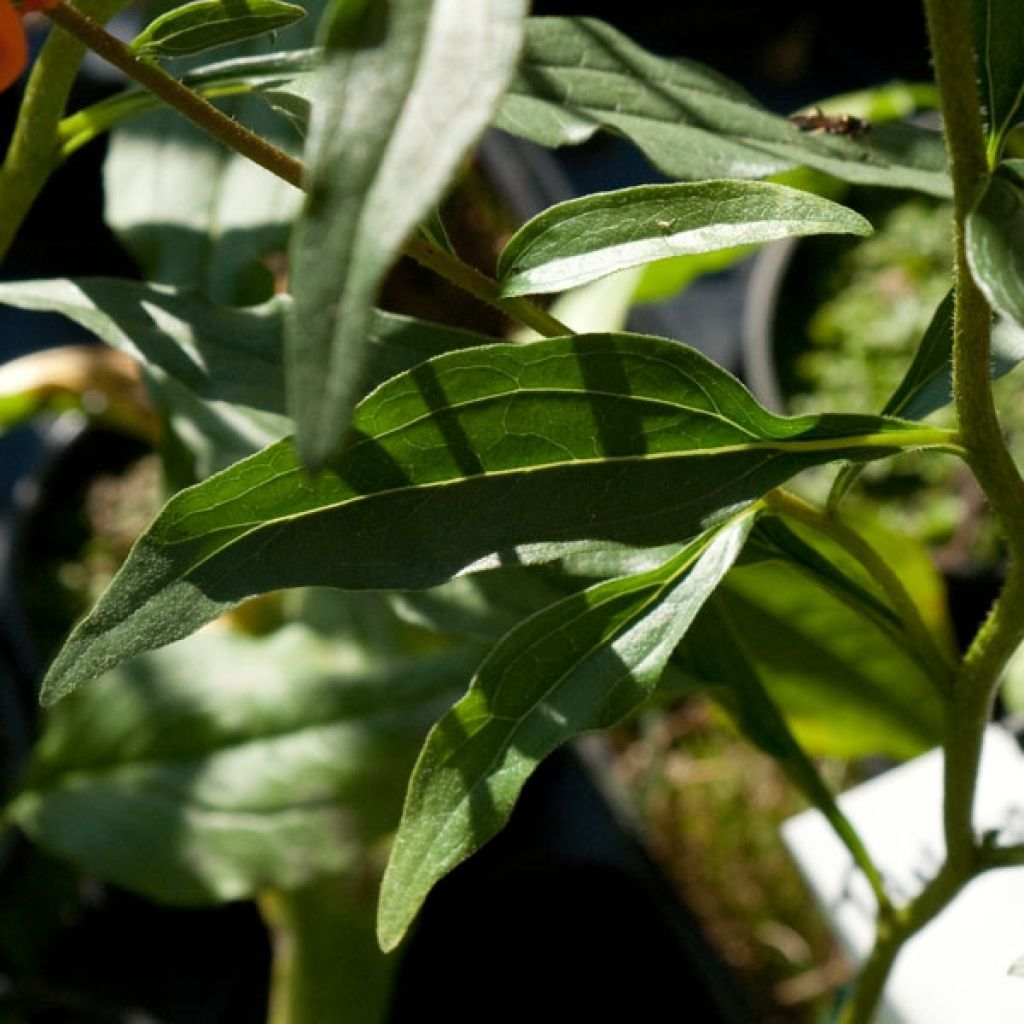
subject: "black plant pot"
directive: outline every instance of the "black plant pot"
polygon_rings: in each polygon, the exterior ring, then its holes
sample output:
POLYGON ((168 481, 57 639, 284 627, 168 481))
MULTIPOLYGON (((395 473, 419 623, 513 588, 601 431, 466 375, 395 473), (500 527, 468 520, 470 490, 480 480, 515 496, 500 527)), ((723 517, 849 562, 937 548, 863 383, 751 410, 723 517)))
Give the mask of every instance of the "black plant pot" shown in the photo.
POLYGON ((754 1017, 737 983, 634 837, 621 824, 578 757, 563 750, 547 759, 528 783, 508 827, 482 851, 443 881, 429 898, 400 966, 391 1024, 410 1024, 436 1012, 449 1024, 475 1024, 482 1019, 498 1024, 661 1019, 668 1007, 679 1019, 707 1024, 752 1024, 754 1017))

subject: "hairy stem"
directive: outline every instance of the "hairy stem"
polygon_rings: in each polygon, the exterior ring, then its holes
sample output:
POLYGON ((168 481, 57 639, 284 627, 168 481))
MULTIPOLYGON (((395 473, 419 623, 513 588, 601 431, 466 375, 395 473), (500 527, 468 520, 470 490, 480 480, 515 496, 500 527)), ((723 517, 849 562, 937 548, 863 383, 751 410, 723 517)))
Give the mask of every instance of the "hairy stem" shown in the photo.
POLYGON ((99 25, 62 0, 46 12, 52 21, 115 67, 122 71, 215 138, 296 187, 302 188, 302 164, 219 110, 150 60, 140 57, 99 25))
POLYGON ((954 193, 954 277, 956 297, 953 346, 953 393, 960 434, 971 466, 1006 536, 1012 563, 1006 586, 965 656, 946 715, 946 782, 944 820, 948 856, 952 863, 968 867, 974 858, 973 808, 982 738, 999 674, 1024 633, 1024 584, 1020 569, 1024 548, 1024 485, 1007 448, 995 410, 989 376, 991 310, 971 277, 966 252, 965 221, 986 180, 988 170, 970 31, 969 6, 964 0, 926 0, 925 6, 949 154, 954 193))
MULTIPOLYGON (((166 72, 153 61, 137 56, 131 49, 67 3, 62 0, 46 13, 61 28, 140 84, 213 137, 297 188, 304 188, 305 171, 302 163, 222 112, 207 100, 166 72)), ((498 283, 422 238, 414 237, 406 246, 404 253, 464 290, 545 336, 555 337, 573 334, 571 330, 531 301, 521 298, 502 298, 498 283)), ((51 143, 51 161, 55 154, 51 143)), ((55 126, 62 110, 53 121, 55 126)))
MULTIPOLYGON (((4 258, 30 209, 59 160, 59 122, 63 115, 72 86, 86 49, 82 42, 63 33, 51 33, 38 56, 27 82, 14 131, 0 173, 0 262, 4 258)), ((82 8, 100 22, 106 21, 127 4, 127 0, 82 0, 82 8)))
POLYGON ((967 0, 925 0, 926 15, 950 161, 954 198, 954 282, 953 395, 960 437, 968 460, 1006 536, 1012 562, 1005 588, 966 653, 944 708, 944 824, 946 860, 938 875, 898 918, 894 929, 880 928, 877 944, 863 971, 854 999, 841 1017, 843 1024, 865 1024, 872 1018, 892 965, 905 942, 946 907, 978 871, 990 866, 974 833, 973 811, 983 737, 999 675, 1024 634, 1024 574, 1020 569, 1024 552, 1024 484, 1009 453, 996 414, 989 377, 991 311, 971 277, 966 253, 965 220, 985 183, 988 171, 967 0))

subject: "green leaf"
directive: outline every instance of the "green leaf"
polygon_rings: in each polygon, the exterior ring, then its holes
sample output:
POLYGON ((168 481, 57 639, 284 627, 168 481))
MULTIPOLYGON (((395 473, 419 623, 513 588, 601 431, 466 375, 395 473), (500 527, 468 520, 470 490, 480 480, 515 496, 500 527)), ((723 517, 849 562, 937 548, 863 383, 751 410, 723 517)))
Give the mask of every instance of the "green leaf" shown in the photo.
MULTIPOLYGON (((263 639, 246 638, 224 629, 204 632, 172 648, 150 654, 101 679, 49 713, 22 787, 5 813, 40 844, 99 877, 165 903, 196 904, 247 898, 268 887, 292 888, 317 876, 364 866, 371 846, 396 827, 408 772, 428 727, 465 685, 483 652, 475 645, 424 657, 370 648, 364 627, 330 639, 294 622, 263 639)), ((381 598, 336 594, 335 601, 379 607, 381 598)), ((389 614, 371 607, 361 613, 369 623, 389 614)))
MULTIPOLYGON (((215 300, 233 305, 249 305, 267 300, 273 292, 273 276, 264 261, 269 254, 283 252, 302 197, 297 189, 225 147, 173 111, 163 110, 129 121, 112 134, 104 167, 105 219, 152 283, 200 290, 215 300)), ((286 151, 295 149, 295 132, 257 96, 239 96, 219 104, 226 112, 286 151)))
POLYGON ((283 295, 259 306, 241 309, 220 305, 198 292, 111 278, 57 279, 0 283, 0 303, 22 309, 60 313, 114 347, 166 372, 203 399, 235 403, 273 412, 283 412, 283 398, 281 385, 283 312, 289 300, 283 295))
POLYGON ((972 276, 994 310, 1024 327, 1024 189, 1024 161, 1007 161, 990 176, 984 190, 967 218, 966 227, 967 254, 972 276))
POLYGON ((522 36, 526 0, 393 0, 388 4, 335 4, 335 22, 325 23, 327 46, 305 149, 309 194, 294 230, 290 248, 290 273, 295 304, 286 332, 288 407, 297 425, 298 444, 307 463, 320 465, 339 447, 350 419, 365 356, 364 340, 381 283, 411 232, 422 222, 450 182, 461 161, 488 123, 513 71, 522 36))
MULTIPOLYGON (((282 381, 284 318, 292 300, 282 293, 262 305, 238 309, 219 304, 197 292, 118 279, 82 278, 19 281, 0 284, 0 304, 26 309, 61 313, 109 344, 166 373, 203 399, 242 405, 270 412, 284 412, 284 397, 282 381)), ((367 391, 395 375, 443 352, 495 342, 484 335, 375 310, 366 336, 369 350, 363 390, 367 391)))
MULTIPOLYGON (((779 559, 794 567, 811 582, 825 589, 900 645, 928 672, 935 666, 921 657, 918 641, 907 632, 905 625, 891 603, 891 597, 863 565, 830 536, 797 523, 766 515, 760 519, 745 550, 745 560, 752 556, 779 559)), ((945 586, 923 542, 885 528, 873 518, 861 519, 853 517, 848 522, 898 576, 940 649, 953 658, 955 644, 948 612, 945 586)))
MULTIPOLYGON (((160 103, 156 112, 130 121, 112 133, 104 168, 105 218, 150 282, 197 289, 229 305, 251 305, 267 301, 276 289, 267 257, 281 258, 303 197, 300 191, 213 138, 160 103)), ((235 78, 206 93, 224 112, 287 152, 294 152, 299 142, 292 127, 258 95, 244 95, 244 69, 260 68, 265 79, 283 80, 298 67, 311 65, 310 52, 270 54, 271 42, 263 37, 234 43, 224 51, 228 59, 213 68, 233 67, 235 78)), ((284 49, 311 45, 317 11, 324 0, 301 0, 314 16, 282 30, 276 45, 284 49)), ((184 58, 177 73, 189 84, 204 79, 205 68, 191 70, 206 58, 184 58)), ((72 131, 80 138, 91 130, 87 115, 76 131, 72 114, 72 131)), ((101 126, 115 112, 107 110, 100 115, 101 126)), ((138 103, 130 95, 125 102, 138 103)))
POLYGON ((669 257, 774 240, 784 237, 828 233, 870 234, 870 223, 849 209, 806 192, 763 182, 710 181, 692 184, 646 185, 587 196, 552 206, 527 223, 512 237, 499 257, 498 276, 504 296, 561 291, 622 270, 669 257))
MULTIPOLYGON (((205 98, 218 99, 228 96, 243 96, 291 83, 297 83, 319 66, 319 51, 310 48, 276 53, 263 56, 236 57, 195 68, 180 75, 181 82, 205 98)), ((101 134, 131 119, 161 108, 161 101, 148 90, 134 86, 83 108, 62 119, 58 127, 61 157, 65 158, 101 134)), ((304 122, 308 117, 308 104, 305 104, 304 122)))
POLYGON ((429 212, 426 218, 420 226, 420 230, 423 236, 435 246, 450 255, 456 255, 453 245, 449 237, 441 215, 440 209, 435 205, 429 212))
MULTIPOLYGON (((918 421, 952 403, 953 292, 949 292, 939 305, 904 376, 882 410, 882 414, 918 421)), ((991 335, 992 359, 991 375, 994 380, 1006 375, 1024 360, 1024 329, 1007 317, 996 316, 991 335)), ((837 476, 828 498, 829 507, 836 507, 862 472, 863 466, 851 465, 843 468, 837 476)))
POLYGON ((131 42, 130 47, 138 56, 158 59, 186 56, 219 46, 232 44, 286 27, 304 18, 307 13, 302 7, 279 0, 192 0, 157 17, 131 42))
MULTIPOLYGON (((878 623, 808 577, 802 569, 785 562, 763 562, 737 567, 714 596, 744 641, 745 649, 772 701, 781 709, 801 745, 813 754, 849 758, 881 754, 899 758, 911 757, 936 744, 941 736, 941 712, 932 683, 917 662, 878 623)), ((721 683, 723 670, 711 672, 708 661, 725 654, 720 642, 709 647, 696 632, 681 645, 677 661, 698 683, 721 683)))
POLYGON ((694 625, 689 646, 694 668, 704 681, 704 688, 710 697, 725 710, 739 731, 756 747, 771 757, 811 804, 819 810, 861 864, 870 864, 870 860, 858 835, 839 807, 811 760, 794 737, 785 719, 768 693, 747 651, 743 635, 729 616, 725 602, 712 598, 700 612, 694 625))
POLYGON ((706 533, 655 571, 600 583, 542 611, 511 631, 486 658, 474 677, 466 696, 432 729, 413 773, 399 829, 382 885, 377 936, 385 951, 397 946, 433 885, 505 826, 523 785, 540 761, 559 746, 581 733, 613 725, 648 698, 675 646, 738 555, 753 518, 748 511, 722 528, 706 533))
POLYGON ((762 559, 771 558, 785 561, 796 567, 808 577, 890 633, 899 633, 902 629, 899 618, 885 601, 845 571, 834 558, 825 556, 791 529, 785 522, 775 516, 765 515, 759 521, 751 537, 745 554, 762 559))
POLYGON ((885 405, 883 414, 918 420, 947 405, 952 401, 951 357, 952 349, 954 298, 951 290, 939 304, 904 376, 885 405))
POLYGON ((998 152, 1007 133, 1019 119, 1021 103, 1024 98, 1024 50, 1019 43, 1024 36, 1024 10, 1016 0, 971 0, 974 29, 974 38, 982 100, 988 112, 989 126, 994 146, 998 152))
POLYGON ((624 136, 638 146, 656 168, 672 179, 761 178, 797 166, 812 167, 851 182, 912 189, 939 196, 952 194, 941 137, 936 133, 897 124, 882 124, 858 138, 801 131, 795 124, 762 108, 736 84, 694 61, 652 56, 605 23, 593 19, 533 18, 529 20, 523 56, 496 123, 501 128, 547 146, 579 144, 601 129, 624 136))
POLYGON ((513 559, 519 563, 552 560, 570 550, 612 542, 642 546, 678 542, 701 531, 709 516, 751 500, 803 469, 835 459, 884 457, 904 448, 947 443, 948 433, 863 415, 778 417, 761 408, 737 380, 692 349, 663 339, 623 334, 579 336, 515 345, 499 344, 442 355, 383 384, 360 405, 346 447, 329 469, 310 479, 290 442, 283 442, 174 497, 137 545, 107 593, 70 639, 48 675, 44 696, 48 703, 133 654, 183 637, 246 597, 273 589, 319 584, 349 588, 408 589, 433 586, 461 572, 513 559))

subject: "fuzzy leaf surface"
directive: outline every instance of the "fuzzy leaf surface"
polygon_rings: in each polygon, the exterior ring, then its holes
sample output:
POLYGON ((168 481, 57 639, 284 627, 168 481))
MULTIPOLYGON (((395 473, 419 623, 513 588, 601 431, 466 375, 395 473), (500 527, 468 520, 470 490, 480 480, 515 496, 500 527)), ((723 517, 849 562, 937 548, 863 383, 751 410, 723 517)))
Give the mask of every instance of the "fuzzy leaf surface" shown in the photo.
POLYGON ((971 0, 975 47, 978 59, 981 99, 988 113, 989 129, 1000 143, 1009 130, 1020 118, 1021 103, 1024 98, 1024 48, 1019 44, 1024 35, 1024 8, 1014 0, 971 0))
MULTIPOLYGON (((112 346, 169 375, 204 400, 228 402, 274 413, 284 412, 283 361, 284 322, 292 299, 283 293, 261 305, 239 309, 220 304, 195 291, 110 278, 21 280, 0 284, 0 303, 18 308, 61 313, 112 346)), ((491 343, 494 338, 374 309, 367 336, 368 356, 362 388, 367 391, 391 377, 445 351, 491 343)))
MULTIPOLYGON (((252 897, 266 887, 292 888, 324 873, 351 870, 366 862, 370 844, 390 833, 397 824, 408 773, 428 728, 466 685, 483 652, 475 646, 417 658, 402 654, 398 642, 389 652, 367 649, 366 634, 327 637, 299 623, 292 623, 264 638, 242 637, 225 628, 204 633, 112 672, 51 711, 23 783, 6 814, 43 846, 101 878, 166 903, 201 904, 252 897)), ((334 601, 380 603, 380 598, 334 593, 334 601)))
POLYGON ((983 192, 967 218, 966 229, 967 254, 973 278, 995 311, 1009 318, 1018 326, 1024 327, 1024 160, 1006 161, 989 179, 983 192))
POLYGON ((228 45, 278 30, 299 21, 307 15, 303 7, 280 0, 194 0, 156 17, 129 45, 138 56, 158 59, 187 56, 220 46, 228 45))
POLYGON ((295 304, 286 333, 288 408, 296 423, 298 442, 306 463, 320 465, 338 449, 351 418, 365 355, 364 341, 380 285, 411 232, 428 216, 471 146, 487 126, 516 64, 526 10, 525 0, 394 0, 387 4, 334 4, 321 29, 327 36, 319 92, 313 105, 305 150, 308 193, 290 243, 290 273, 295 304))
POLYGON ((711 516, 758 497, 802 469, 836 459, 868 459, 945 441, 946 433, 874 416, 778 417, 761 408, 737 380, 686 345, 641 335, 610 333, 449 352, 387 382, 361 402, 345 448, 328 470, 310 478, 290 441, 283 441, 171 499, 88 618, 74 632, 48 675, 44 699, 51 701, 132 655, 186 636, 244 598, 273 589, 316 584, 352 589, 410 589, 435 585, 465 571, 514 561, 548 561, 571 549, 613 542, 647 547, 681 541, 702 531, 711 516))
POLYGON ((802 131, 787 119, 767 111, 735 83, 693 61, 654 56, 603 22, 584 18, 535 17, 528 22, 526 43, 516 76, 501 107, 497 126, 546 146, 579 144, 601 128, 632 140, 656 168, 672 179, 761 178, 797 166, 809 166, 850 182, 912 189, 939 196, 949 196, 951 189, 941 137, 936 133, 897 124, 874 125, 869 133, 856 137, 802 131))
POLYGON ((703 535, 655 571, 603 582, 539 612, 511 631, 485 659, 466 694, 432 730, 414 770, 399 829, 381 890, 377 935, 384 950, 398 945, 433 885, 505 826, 524 783, 543 758, 577 734, 611 726, 649 697, 670 655, 702 606, 738 556, 753 517, 749 510, 727 525, 703 535))
POLYGON ((833 233, 870 234, 871 224, 852 210, 807 192, 763 182, 709 181, 700 183, 640 186, 574 199, 549 208, 523 226, 506 245, 498 261, 498 279, 506 296, 556 292, 581 285, 615 272, 671 257, 775 240, 783 237, 833 233))

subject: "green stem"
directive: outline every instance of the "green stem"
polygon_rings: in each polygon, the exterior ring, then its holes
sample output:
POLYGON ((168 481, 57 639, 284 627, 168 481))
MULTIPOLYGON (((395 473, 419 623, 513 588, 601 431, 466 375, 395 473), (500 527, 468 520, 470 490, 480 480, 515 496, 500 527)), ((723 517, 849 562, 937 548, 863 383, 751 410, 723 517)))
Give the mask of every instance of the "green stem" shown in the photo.
MULTIPOLYGON (((0 173, 0 262, 4 258, 30 209, 49 176, 59 163, 59 125, 77 72, 85 53, 85 47, 81 42, 62 33, 51 33, 43 46, 27 81, 16 124, 0 173)), ((97 20, 106 21, 127 4, 127 0, 83 0, 82 6, 97 20)))
MULTIPOLYGON (((63 118, 59 124, 59 159, 62 163, 84 146, 99 136, 110 131, 125 121, 161 107, 161 101, 147 91, 142 89, 123 93, 97 102, 63 118)), ((257 91, 252 85, 236 83, 197 86, 193 90, 196 94, 208 100, 251 95, 257 91)))
MULTIPOLYGON (((46 13, 59 26, 213 137, 297 188, 304 188, 304 168, 300 162, 224 113, 148 59, 141 58, 101 27, 62 0, 46 13)), ((525 298, 502 298, 498 283, 420 237, 414 237, 406 246, 404 253, 447 279, 457 286, 545 336, 562 336, 572 334, 570 329, 525 298)))
POLYGON ((838 1024, 869 1024, 873 1017, 895 960, 906 942, 935 918, 949 905, 972 875, 955 871, 947 863, 910 905, 898 913, 894 921, 880 921, 875 945, 859 976, 853 998, 844 1008, 838 1024))
POLYGON ((358 867, 343 874, 319 876, 307 884, 287 891, 265 891, 259 898, 259 907, 271 935, 274 953, 267 1024, 377 1024, 387 1018, 396 959, 381 953, 375 937, 377 876, 367 869, 358 867))
POLYGON ((818 509, 792 493, 780 488, 768 494, 767 504, 781 515, 786 516, 832 539, 859 562, 886 595, 900 619, 918 654, 943 696, 947 695, 952 683, 953 667, 941 650, 920 614, 919 609, 898 576, 867 541, 837 517, 818 509))
POLYGON ((944 819, 948 857, 952 863, 969 867, 975 856, 973 809, 983 731, 1001 669, 1024 635, 1024 583, 1019 566, 1024 555, 1024 485, 1009 452, 995 410, 989 376, 991 310, 971 277, 966 252, 965 227, 967 217, 987 179, 988 168, 977 86, 968 4, 963 0, 926 0, 925 6, 949 154, 954 196, 954 277, 956 297, 952 361, 954 405, 968 460, 1005 534, 1012 561, 1008 582, 965 656, 946 715, 945 754, 946 781, 944 819))
POLYGON ((501 310, 520 323, 547 337, 567 336, 575 332, 538 306, 526 299, 501 297, 500 287, 496 281, 441 249, 421 236, 414 236, 406 245, 404 251, 406 255, 439 274, 478 299, 501 310))
POLYGON ((209 134, 296 187, 301 189, 303 170, 301 163, 227 115, 167 73, 154 62, 136 55, 131 49, 67 3, 63 0, 46 12, 54 23, 186 117, 209 134))
POLYGON ((1006 867, 1019 867, 1024 865, 1024 845, 1017 844, 1008 846, 986 845, 978 850, 978 868, 979 872, 1006 867))
POLYGON ((988 168, 977 86, 968 3, 964 0, 924 0, 949 155, 954 197, 954 283, 956 296, 952 361, 954 405, 965 454, 1006 536, 1012 564, 1002 593, 968 649, 945 705, 944 756, 944 827, 947 856, 939 875, 903 913, 892 930, 880 929, 877 944, 860 978, 856 995, 841 1019, 846 1024, 866 1024, 873 1015, 895 958, 905 942, 953 900, 970 878, 988 865, 974 832, 973 811, 984 731, 999 675, 1024 634, 1024 574, 1020 568, 1024 554, 1024 484, 1009 453, 996 414, 989 378, 991 312, 970 274, 966 251, 965 228, 967 217, 986 180, 988 168))

